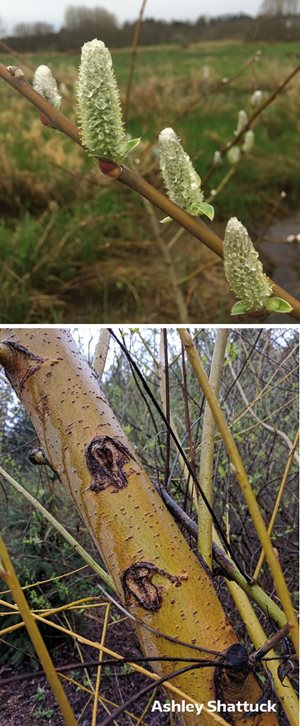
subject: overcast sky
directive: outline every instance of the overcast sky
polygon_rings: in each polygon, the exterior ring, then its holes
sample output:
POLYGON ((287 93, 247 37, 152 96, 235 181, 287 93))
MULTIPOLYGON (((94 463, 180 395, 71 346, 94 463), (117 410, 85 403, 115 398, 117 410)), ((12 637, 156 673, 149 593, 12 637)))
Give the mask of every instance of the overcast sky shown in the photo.
MULTIPOLYGON (((0 9, 0 16, 6 31, 10 32, 13 26, 19 22, 46 21, 52 23, 57 28, 62 27, 65 7, 69 5, 85 5, 91 7, 100 6, 105 8, 116 15, 120 22, 136 19, 142 0, 87 0, 70 0, 64 4, 57 0, 46 3, 41 3, 36 0, 14 0, 10 0, 0 9)), ((201 15, 215 15, 227 13, 243 12, 255 16, 260 4, 260 0, 212 0, 208 3, 202 3, 197 0, 148 0, 146 7, 145 16, 168 20, 173 19, 194 20, 201 15)))

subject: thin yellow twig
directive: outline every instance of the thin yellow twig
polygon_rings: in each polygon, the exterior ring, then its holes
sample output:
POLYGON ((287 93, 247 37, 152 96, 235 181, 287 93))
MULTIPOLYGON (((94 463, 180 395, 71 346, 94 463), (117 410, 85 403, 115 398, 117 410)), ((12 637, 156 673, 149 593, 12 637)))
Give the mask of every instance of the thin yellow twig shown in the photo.
MULTIPOLYGON (((97 726, 97 715, 99 695, 100 685, 101 681, 102 667, 98 667, 97 671, 95 689, 94 698, 92 718, 92 726, 97 726)), ((103 625, 100 644, 104 645, 107 632, 110 613, 111 604, 107 603, 105 615, 103 625)), ((99 651, 99 663, 101 663, 103 659, 103 651, 99 651)))
MULTIPOLYGON (((272 515, 270 521, 268 528, 268 535, 271 535, 276 518, 280 505, 289 473, 292 463, 294 454, 298 444, 299 436, 299 431, 297 431, 293 444, 288 456, 287 461, 281 483, 278 492, 272 515)), ((263 549, 262 549, 255 571, 253 577, 256 581, 258 577, 265 558, 265 553, 263 549)))
MULTIPOLYGON (((49 620, 42 616, 33 613, 33 617, 37 620, 46 624, 75 639, 79 642, 92 647, 112 657, 116 658, 116 660, 123 660, 123 657, 118 653, 110 649, 103 645, 90 640, 72 630, 69 630, 60 625, 49 620)), ((190 703, 196 704, 197 701, 175 686, 170 682, 166 680, 164 684, 164 687, 183 699, 190 703)), ((160 676, 133 662, 127 662, 134 670, 147 676, 154 681, 160 680, 160 676)), ((228 726, 226 723, 221 717, 214 713, 209 711, 204 706, 203 711, 208 712, 211 718, 224 726, 228 726)), ((16 606, 12 606, 16 609, 16 606)))
MULTIPOLYGON (((214 446, 215 421, 210 407, 206 399, 204 410, 201 443, 201 453, 199 471, 199 483, 206 496, 212 508, 213 505, 213 492, 212 488, 213 476, 214 446)), ((212 569, 212 519, 208 509, 199 495, 198 502, 198 549, 209 568, 212 569)), ((226 346, 229 333, 229 329, 218 329, 212 359, 209 382, 217 398, 219 392, 224 361, 226 346)))
POLYGON ((50 523, 71 545, 81 556, 87 563, 100 577, 112 590, 116 592, 115 584, 110 576, 86 551, 77 541, 38 501, 0 466, 0 475, 4 477, 22 496, 26 498, 35 509, 41 512, 41 513, 50 523))
POLYGON ((26 628, 35 650, 37 654, 51 689, 65 721, 70 726, 77 726, 77 721, 74 714, 66 694, 59 679, 51 658, 35 621, 36 616, 32 614, 19 582, 4 542, 0 534, 0 575, 7 583, 11 591, 12 596, 17 604, 19 612, 23 619, 26 628))

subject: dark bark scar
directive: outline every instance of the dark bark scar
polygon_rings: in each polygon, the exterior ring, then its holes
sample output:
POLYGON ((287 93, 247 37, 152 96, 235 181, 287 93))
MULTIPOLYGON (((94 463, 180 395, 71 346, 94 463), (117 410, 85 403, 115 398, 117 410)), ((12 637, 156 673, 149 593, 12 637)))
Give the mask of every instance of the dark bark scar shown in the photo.
POLYGON ((16 357, 21 356, 25 364, 26 370, 22 377, 18 380, 16 385, 14 373, 15 367, 10 372, 10 366, 7 366, 6 371, 7 377, 18 393, 21 393, 26 382, 29 377, 39 370, 40 366, 47 360, 38 355, 31 352, 24 346, 19 343, 11 341, 4 341, 4 344, 13 352, 16 357))
POLYGON ((133 600, 145 609, 153 611, 160 609, 162 602, 162 597, 163 587, 155 585, 152 580, 154 574, 159 574, 175 584, 176 587, 180 586, 182 581, 187 579, 186 573, 180 576, 172 575, 166 571, 151 563, 146 561, 142 561, 134 564, 126 569, 122 576, 122 584, 125 596, 126 604, 133 600))
POLYGON ((128 482, 127 474, 123 469, 125 463, 134 458, 127 448, 116 439, 109 436, 96 436, 85 449, 86 464, 91 475, 91 481, 88 490, 99 492, 111 487, 113 493, 117 493, 121 489, 127 486, 128 482))

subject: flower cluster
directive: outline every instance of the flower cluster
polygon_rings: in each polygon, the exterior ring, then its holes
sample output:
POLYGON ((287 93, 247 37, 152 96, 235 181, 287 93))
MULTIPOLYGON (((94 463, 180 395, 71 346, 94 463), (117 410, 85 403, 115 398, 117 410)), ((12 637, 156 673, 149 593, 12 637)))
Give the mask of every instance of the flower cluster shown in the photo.
POLYGON ((57 83, 51 72, 50 68, 46 65, 39 65, 34 73, 33 82, 33 86, 34 90, 38 93, 44 98, 53 106, 59 110, 61 103, 61 96, 58 91, 57 83))
POLYGON ((121 105, 117 83, 113 68, 111 55, 103 42, 96 39, 83 44, 77 87, 77 98, 79 121, 83 143, 92 155, 115 162, 119 164, 140 140, 127 141, 122 116, 121 105))
POLYGON ((258 310, 263 308, 267 297, 272 296, 272 288, 266 275, 264 274, 262 264, 254 247, 246 229, 235 216, 229 220, 226 229, 224 243, 224 261, 225 275, 231 289, 243 305, 245 311, 252 310, 258 310))
POLYGON ((233 217, 228 222, 225 233, 224 246, 224 263, 225 275, 231 289, 240 300, 232 307, 231 314, 242 314, 249 311, 256 311, 264 308, 270 311, 284 313, 289 313, 292 309, 291 305, 282 299, 272 295, 272 286, 267 276, 264 274, 262 264, 246 229, 237 218, 233 217))
POLYGON ((213 220, 214 212, 213 207, 203 201, 203 193, 201 189, 201 180, 194 168, 190 158, 183 148, 178 137, 172 128, 166 128, 159 134, 160 166, 163 178, 167 189, 168 195, 172 201, 194 216, 204 214, 213 220))

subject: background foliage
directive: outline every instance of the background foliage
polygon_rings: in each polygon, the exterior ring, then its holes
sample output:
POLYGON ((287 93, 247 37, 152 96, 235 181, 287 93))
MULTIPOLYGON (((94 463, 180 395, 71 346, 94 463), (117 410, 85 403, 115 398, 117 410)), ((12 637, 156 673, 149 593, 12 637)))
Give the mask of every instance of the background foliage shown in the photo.
MULTIPOLYGON (((165 263, 148 214, 139 198, 117 183, 108 184, 106 179, 100 176, 94 161, 61 134, 42 126, 36 110, 3 82, 0 86, 0 137, 2 173, 0 183, 0 243, 2 252, 0 318, 1 322, 57 322, 75 320, 79 322, 177 322, 178 314, 170 284, 169 269, 165 263)), ((136 167, 144 177, 160 188, 163 184, 158 170, 157 135, 164 126, 174 126, 204 183, 205 197, 218 187, 230 169, 227 160, 205 184, 215 151, 233 137, 239 109, 253 112, 250 102, 254 90, 261 89, 264 100, 298 63, 297 43, 278 42, 272 45, 256 42, 250 45, 229 41, 192 44, 188 49, 178 45, 139 48, 129 111, 128 130, 132 136, 143 138, 135 157, 136 167)), ((298 243, 286 244, 287 235, 298 232, 296 217, 299 196, 298 149, 300 106, 299 73, 287 88, 259 118, 255 130, 255 145, 250 155, 242 159, 235 172, 215 200, 215 231, 222 236, 229 216, 238 216, 263 251, 266 273, 297 296, 300 290, 298 243), (268 245, 267 229, 275 220, 286 220, 272 242, 268 245)), ((190 321, 219 322, 230 320, 231 303, 221 261, 189 234, 184 234, 170 247, 176 276, 186 302, 190 321)), ((7 54, 0 57, 4 64, 19 64, 31 81, 34 67, 41 63, 49 64, 62 86, 64 113, 74 118, 74 88, 79 60, 78 53, 60 54, 43 51, 17 59, 7 54)), ((128 49, 113 51, 114 64, 124 102, 130 57, 128 49)), ((174 222, 170 227, 158 226, 165 246, 178 230, 174 222)))

